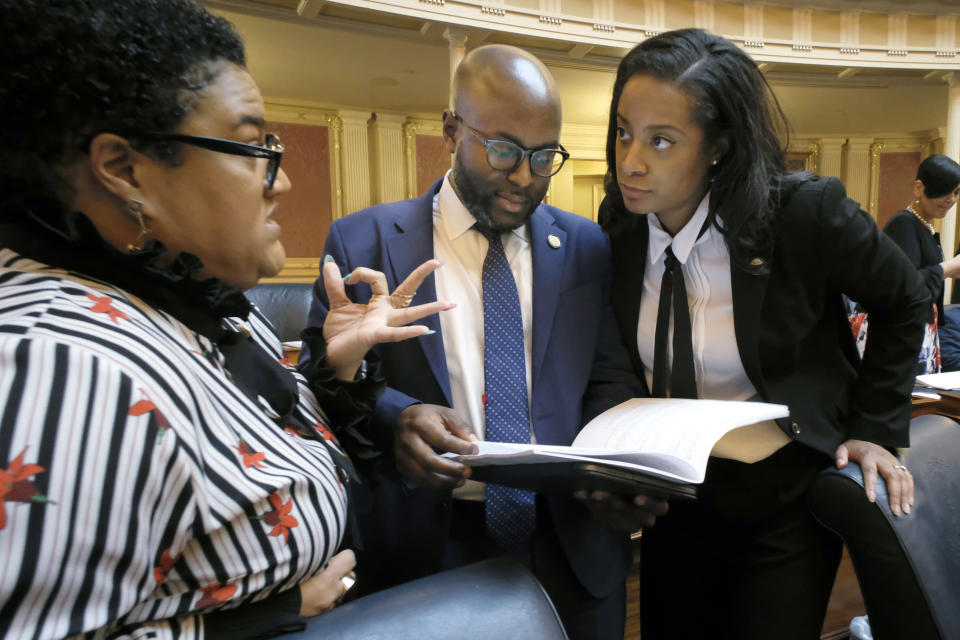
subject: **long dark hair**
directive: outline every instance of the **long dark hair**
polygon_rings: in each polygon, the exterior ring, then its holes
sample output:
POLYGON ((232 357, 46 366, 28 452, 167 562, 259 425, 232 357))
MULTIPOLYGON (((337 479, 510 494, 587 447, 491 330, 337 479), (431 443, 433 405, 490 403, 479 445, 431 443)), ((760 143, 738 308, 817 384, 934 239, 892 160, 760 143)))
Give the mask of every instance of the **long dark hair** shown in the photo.
POLYGON ((703 130, 705 143, 724 152, 712 172, 709 219, 723 234, 735 263, 747 262, 758 255, 768 255, 773 241, 770 217, 778 207, 784 187, 810 178, 810 174, 788 176, 785 154, 789 127, 785 116, 768 83, 751 58, 730 41, 700 29, 682 29, 663 33, 642 42, 629 52, 619 64, 611 103, 606 148, 608 170, 605 186, 607 197, 600 223, 613 235, 636 223, 639 217, 626 210, 616 177, 617 109, 625 84, 635 74, 644 74, 675 84, 692 98, 694 120, 703 130))

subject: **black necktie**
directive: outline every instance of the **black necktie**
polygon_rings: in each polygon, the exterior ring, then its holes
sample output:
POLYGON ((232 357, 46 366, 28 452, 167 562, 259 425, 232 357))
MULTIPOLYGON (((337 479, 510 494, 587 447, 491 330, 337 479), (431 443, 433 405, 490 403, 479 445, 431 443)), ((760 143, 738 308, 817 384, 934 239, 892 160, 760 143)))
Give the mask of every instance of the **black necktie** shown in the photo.
POLYGON ((657 397, 667 397, 667 344, 671 311, 671 305, 674 318, 673 343, 673 359, 669 384, 669 397, 680 398, 698 398, 693 357, 691 323, 689 313, 686 290, 681 265, 673 253, 672 249, 669 245, 665 250, 665 267, 661 285, 655 337, 653 381, 652 396, 657 397))

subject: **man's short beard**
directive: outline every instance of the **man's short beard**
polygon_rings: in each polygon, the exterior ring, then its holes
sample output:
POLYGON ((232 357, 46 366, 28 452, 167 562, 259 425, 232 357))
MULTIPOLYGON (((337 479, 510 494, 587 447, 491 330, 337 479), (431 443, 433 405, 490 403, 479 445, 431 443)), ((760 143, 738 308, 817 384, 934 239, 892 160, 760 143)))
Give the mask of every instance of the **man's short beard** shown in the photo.
POLYGON ((512 230, 526 223, 530 216, 539 204, 539 201, 523 218, 519 224, 513 225, 497 223, 490 214, 494 196, 493 193, 481 193, 460 159, 459 155, 455 154, 454 159, 454 168, 452 174, 452 180, 455 190, 461 201, 477 222, 477 226, 486 230, 492 230, 501 233, 512 230))

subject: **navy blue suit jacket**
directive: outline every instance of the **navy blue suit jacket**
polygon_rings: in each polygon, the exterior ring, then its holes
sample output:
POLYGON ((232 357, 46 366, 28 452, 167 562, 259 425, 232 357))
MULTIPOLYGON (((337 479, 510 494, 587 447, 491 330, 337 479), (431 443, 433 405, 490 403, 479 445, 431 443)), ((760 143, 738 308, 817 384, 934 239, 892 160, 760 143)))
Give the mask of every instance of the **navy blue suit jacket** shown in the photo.
MULTIPOLYGON (((533 322, 531 416, 538 443, 569 445, 585 422, 604 410, 639 393, 640 387, 620 339, 610 305, 611 269, 609 242, 599 226, 583 217, 540 204, 528 222, 533 266, 533 322), (547 242, 550 234, 561 241, 556 249, 547 242)), ((420 198, 371 207, 333 222, 324 253, 333 256, 344 273, 362 265, 384 271, 391 292, 417 266, 433 257, 433 198, 441 184, 440 180, 420 198)), ((361 522, 367 522, 364 545, 379 544, 392 548, 389 555, 395 562, 413 556, 421 569, 404 575, 404 579, 439 569, 439 548, 449 522, 449 494, 410 489, 381 475, 367 483, 372 504, 361 505, 361 522)), ((403 409, 417 402, 451 406, 451 396, 439 318, 435 315, 422 321, 437 333, 376 347, 389 387, 377 402, 371 436, 388 451, 392 449, 392 428, 403 409)), ((603 598, 621 584, 630 561, 628 538, 598 526, 583 506, 569 498, 549 498, 551 516, 573 571, 588 592, 603 598)), ((321 326, 328 310, 321 279, 317 281, 308 325, 321 326)), ((435 280, 431 274, 417 292, 413 305, 436 300, 435 280)), ((369 299, 369 286, 347 287, 357 302, 369 299)))

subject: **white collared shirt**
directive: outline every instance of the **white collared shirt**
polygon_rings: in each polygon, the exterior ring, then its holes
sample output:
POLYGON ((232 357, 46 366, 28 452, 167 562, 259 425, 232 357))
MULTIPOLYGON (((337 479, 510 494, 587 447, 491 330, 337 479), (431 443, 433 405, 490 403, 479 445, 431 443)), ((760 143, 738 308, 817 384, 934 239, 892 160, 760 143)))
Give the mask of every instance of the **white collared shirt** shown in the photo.
MULTIPOLYGON (((478 438, 483 439, 485 434, 483 398, 485 385, 484 379, 482 269, 489 241, 478 231, 472 228, 476 221, 453 190, 449 171, 434 201, 433 223, 434 237, 434 256, 443 264, 435 273, 438 300, 456 302, 457 308, 440 314, 443 343, 454 410, 472 426, 478 438)), ((528 407, 531 390, 532 332, 532 260, 527 225, 501 234, 504 250, 518 289, 524 336, 528 407)))
MULTIPOLYGON (((665 267, 665 249, 669 245, 680 263, 686 287, 691 324, 695 374, 699 398, 723 400, 748 400, 757 397, 757 391, 747 376, 741 360, 735 336, 730 256, 722 235, 711 223, 700 236, 709 208, 709 193, 699 205, 690 221, 672 238, 653 213, 647 215, 649 241, 637 333, 637 343, 648 387, 652 388, 655 337, 661 282, 665 267)), ((758 425, 756 429, 735 431, 728 438, 737 440, 738 450, 733 453, 714 450, 714 454, 751 462, 765 457, 790 440, 772 421, 758 425), (741 437, 749 433, 749 443, 741 437)), ((668 372, 672 357, 673 319, 671 315, 667 348, 668 372)))

